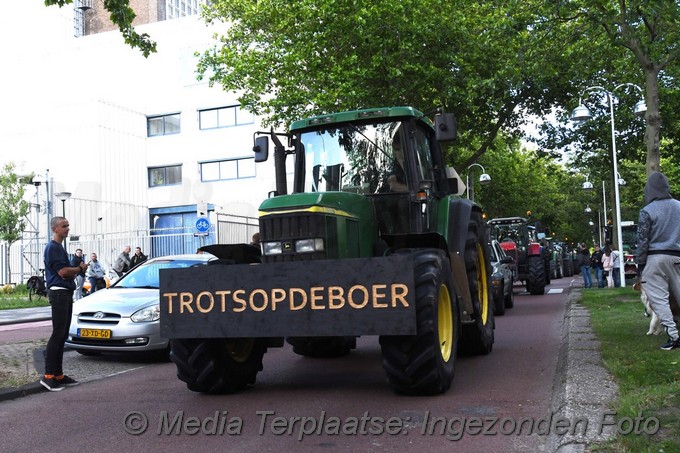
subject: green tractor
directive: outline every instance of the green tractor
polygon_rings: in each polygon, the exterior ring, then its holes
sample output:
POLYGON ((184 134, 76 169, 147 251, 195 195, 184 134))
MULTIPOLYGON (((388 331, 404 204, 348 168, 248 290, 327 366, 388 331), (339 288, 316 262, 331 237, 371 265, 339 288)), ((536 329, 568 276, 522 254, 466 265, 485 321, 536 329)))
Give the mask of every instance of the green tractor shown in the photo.
POLYGON ((272 143, 277 188, 259 207, 260 249, 247 244, 215 245, 202 248, 218 258, 208 266, 161 271, 161 333, 171 339, 171 360, 177 365, 177 376, 193 391, 208 393, 231 393, 254 384, 267 348, 291 344, 295 353, 309 357, 338 357, 350 354, 359 335, 379 335, 383 367, 389 383, 397 393, 424 395, 443 393, 450 388, 458 354, 489 354, 494 342, 494 321, 487 231, 480 206, 459 196, 465 190, 454 170, 445 166, 441 143, 455 139, 456 128, 454 115, 437 112, 433 120, 411 107, 389 107, 335 113, 296 121, 287 133, 257 132, 254 149, 256 163, 268 160, 272 143))

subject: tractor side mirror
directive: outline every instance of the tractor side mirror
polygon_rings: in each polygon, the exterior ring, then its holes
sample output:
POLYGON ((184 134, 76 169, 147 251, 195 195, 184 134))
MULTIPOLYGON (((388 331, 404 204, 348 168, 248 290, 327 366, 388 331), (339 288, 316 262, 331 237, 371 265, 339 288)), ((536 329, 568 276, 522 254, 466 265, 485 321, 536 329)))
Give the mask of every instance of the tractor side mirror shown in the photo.
POLYGON ((457 135, 457 128, 456 121, 455 117, 453 113, 440 113, 435 115, 434 119, 435 123, 436 139, 440 142, 446 142, 451 141, 455 139, 457 135))
POLYGON ((255 144, 253 148, 253 151, 255 155, 254 159, 256 163, 266 161, 268 158, 268 153, 269 137, 265 135, 264 136, 260 136, 255 139, 255 144))

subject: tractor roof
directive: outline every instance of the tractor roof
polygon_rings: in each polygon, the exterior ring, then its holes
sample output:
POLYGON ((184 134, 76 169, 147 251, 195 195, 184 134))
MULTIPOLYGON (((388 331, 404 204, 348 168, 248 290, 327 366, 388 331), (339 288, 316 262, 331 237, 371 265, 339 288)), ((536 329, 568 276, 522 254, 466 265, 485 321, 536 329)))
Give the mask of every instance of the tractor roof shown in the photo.
POLYGON ((360 121, 369 120, 372 118, 386 118, 411 117, 422 120, 431 127, 433 127, 432 122, 420 111, 411 107, 390 107, 363 109, 325 114, 296 121, 291 124, 290 131, 294 132, 295 130, 307 128, 311 126, 315 126, 353 121, 360 121))

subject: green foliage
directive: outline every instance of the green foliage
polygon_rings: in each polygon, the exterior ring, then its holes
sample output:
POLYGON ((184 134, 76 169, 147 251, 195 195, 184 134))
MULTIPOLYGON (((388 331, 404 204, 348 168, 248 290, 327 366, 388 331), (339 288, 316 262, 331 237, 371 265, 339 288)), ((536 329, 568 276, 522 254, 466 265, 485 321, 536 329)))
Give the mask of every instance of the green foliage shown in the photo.
POLYGON ((629 288, 584 291, 582 303, 589 309, 593 328, 601 345, 602 354, 605 365, 614 376, 619 386, 619 396, 614 408, 620 418, 626 417, 635 418, 640 412, 646 417, 656 417, 660 422, 661 430, 653 436, 637 435, 619 436, 612 441, 597 447, 594 451, 630 452, 647 451, 680 451, 680 376, 679 359, 675 351, 663 351, 658 348, 667 338, 656 336, 645 336, 650 320, 643 316, 638 293, 629 288))
POLYGON ((23 199, 25 190, 24 186, 20 178, 14 173, 15 165, 10 162, 4 166, 2 173, 0 175, 0 239, 6 242, 10 245, 20 239, 26 224, 25 217, 29 210, 28 202, 23 199))
POLYGON ((273 0, 255 3, 247 0, 216 0, 204 12, 208 22, 223 22, 227 24, 217 46, 200 54, 199 73, 226 90, 241 93, 240 102, 255 114, 266 117, 269 124, 283 126, 306 115, 376 106, 411 105, 425 111, 440 107, 456 113, 461 134, 456 149, 472 151, 466 166, 492 147, 502 131, 515 136, 521 135, 520 126, 532 115, 542 115, 576 95, 574 87, 582 85, 579 73, 570 59, 576 55, 583 59, 594 53, 590 40, 586 40, 566 21, 545 19, 550 11, 543 1, 469 2, 461 0, 429 2, 426 6, 416 0, 387 0, 379 2, 355 0, 304 0, 296 2, 273 0))
POLYGON ((0 176, 0 240, 5 241, 8 246, 6 250, 7 276, 10 283, 11 273, 9 256, 11 244, 15 242, 21 238, 26 224, 25 217, 29 210, 29 203, 23 199, 25 190, 23 180, 14 172, 15 166, 12 162, 6 163, 0 176))
MULTIPOLYGON (((110 19, 114 24, 118 26, 126 44, 133 48, 137 48, 143 53, 144 57, 148 57, 150 53, 156 52, 156 43, 150 39, 149 35, 145 33, 140 35, 134 29, 132 23, 136 16, 133 10, 129 5, 129 0, 103 0, 104 7, 110 14, 110 19)), ((49 6, 56 5, 63 7, 64 5, 73 3, 73 0, 45 0, 45 5, 49 6)))

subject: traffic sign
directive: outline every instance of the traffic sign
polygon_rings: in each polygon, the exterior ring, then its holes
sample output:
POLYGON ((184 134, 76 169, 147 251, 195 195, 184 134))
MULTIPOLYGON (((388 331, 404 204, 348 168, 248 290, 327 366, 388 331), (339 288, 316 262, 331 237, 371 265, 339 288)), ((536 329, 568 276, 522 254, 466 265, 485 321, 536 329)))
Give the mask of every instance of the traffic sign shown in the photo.
POLYGON ((197 219, 196 224, 196 230, 200 233, 207 233, 210 229, 210 222, 208 218, 201 217, 197 219))

